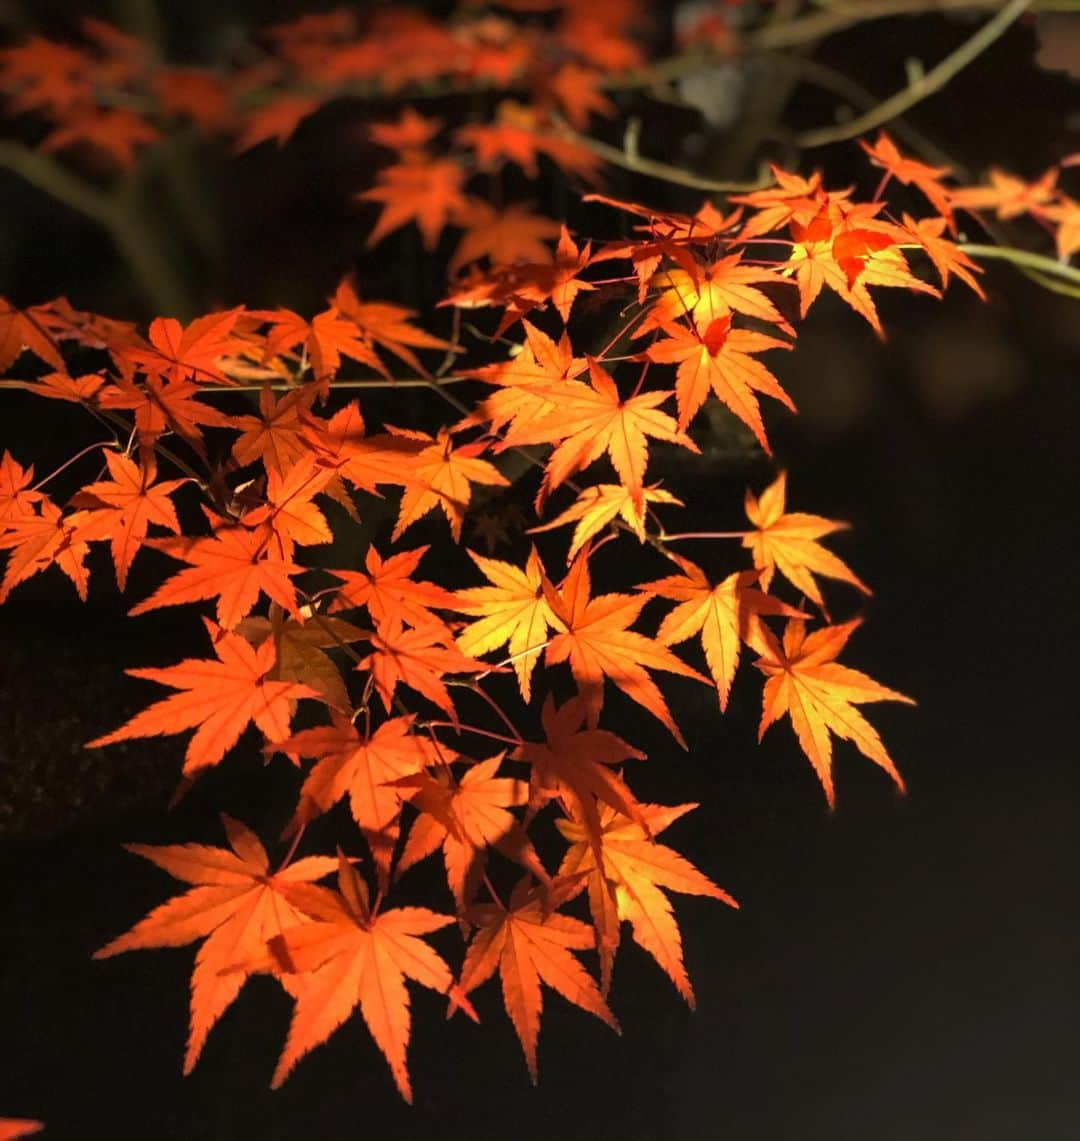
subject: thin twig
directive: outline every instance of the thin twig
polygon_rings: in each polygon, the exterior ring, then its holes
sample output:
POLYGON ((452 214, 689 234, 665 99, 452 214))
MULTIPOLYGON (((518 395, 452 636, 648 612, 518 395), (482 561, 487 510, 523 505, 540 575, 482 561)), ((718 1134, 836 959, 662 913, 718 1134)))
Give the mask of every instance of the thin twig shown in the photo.
POLYGON ((1034 0, 1010 0, 1001 10, 958 48, 914 82, 885 100, 876 107, 848 122, 805 132, 796 137, 795 143, 799 148, 808 149, 852 138, 884 124, 945 87, 962 69, 972 62, 1008 29, 1031 5, 1034 0))

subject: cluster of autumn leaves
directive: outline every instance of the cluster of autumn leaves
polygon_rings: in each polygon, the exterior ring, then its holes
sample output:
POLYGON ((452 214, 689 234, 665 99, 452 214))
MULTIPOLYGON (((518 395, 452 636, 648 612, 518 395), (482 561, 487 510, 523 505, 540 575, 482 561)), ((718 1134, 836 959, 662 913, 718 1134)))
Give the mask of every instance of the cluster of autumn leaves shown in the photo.
POLYGON ((40 113, 53 124, 44 149, 103 145, 123 164, 159 130, 153 116, 186 115, 205 128, 239 130, 241 146, 288 133, 347 82, 399 86, 447 78, 510 85, 528 77, 531 103, 501 103, 494 120, 453 130, 407 106, 395 121, 370 126, 370 138, 394 156, 361 196, 380 208, 367 245, 414 224, 428 249, 457 227, 446 306, 493 312, 497 336, 514 344, 506 360, 460 368, 461 343, 426 332, 404 306, 365 299, 347 278, 316 315, 238 307, 183 323, 161 316, 146 329, 75 309, 64 299, 20 309, 0 299, 0 370, 32 394, 87 410, 112 436, 39 481, 27 459, 4 453, 0 468, 0 601, 33 575, 57 567, 86 598, 90 546, 107 545, 121 591, 143 546, 169 557, 175 569, 130 612, 201 603, 212 656, 127 671, 172 691, 90 745, 186 733, 185 780, 221 763, 253 724, 269 758, 283 755, 304 773, 277 866, 247 826, 225 817, 226 846, 131 847, 189 886, 97 954, 197 942, 185 1071, 194 1067, 209 1032, 253 972, 274 974, 296 1003, 273 1085, 358 1008, 408 1100, 409 981, 431 988, 475 1018, 469 995, 496 974, 534 1080, 543 984, 615 1027, 607 996, 624 926, 693 1003, 669 891, 735 901, 657 836, 692 807, 641 803, 623 773, 644 755, 600 722, 613 687, 686 742, 656 675, 712 686, 723 711, 746 650, 763 678, 761 731, 786 717, 833 804, 832 739, 847 740, 903 787, 893 762, 859 705, 907 698, 837 660, 859 620, 830 625, 819 578, 868 589, 823 541, 843 525, 788 508, 785 474, 747 498, 745 528, 729 534, 740 554, 719 578, 688 558, 659 518, 682 504, 648 472, 651 447, 698 450, 689 430, 713 396, 769 451, 760 395, 795 408, 765 357, 795 345, 796 323, 828 291, 882 332, 873 290, 888 286, 937 296, 954 277, 980 294, 979 267, 955 242, 957 210, 1027 213, 1052 231, 1062 258, 1078 248, 1076 204, 1056 187, 1057 168, 1031 185, 996 171, 988 187, 954 188, 943 171, 901 154, 886 134, 862 146, 882 177, 872 201, 778 168, 770 185, 684 215, 592 194, 590 200, 619 212, 627 238, 584 242, 519 202, 497 207, 466 189, 474 171, 551 162, 587 181, 600 169, 596 154, 553 129, 558 118, 609 112, 602 75, 641 64, 632 29, 636 4, 567 5, 556 21, 519 27, 488 16, 447 26, 392 8, 358 34, 352 13, 309 18, 268 31, 269 57, 231 75, 165 67, 136 42, 90 22, 90 47, 31 40, 0 53, 0 82, 17 110, 40 113), (545 536, 513 559, 467 551, 477 585, 451 590, 448 565, 472 518, 474 488, 506 488, 511 455, 540 471, 529 534, 545 536), (366 423, 346 360, 373 380, 424 385, 454 409, 454 420, 434 432, 366 423), (330 501, 355 520, 393 489, 400 496, 391 535, 367 546, 361 566, 324 566, 310 550, 332 543, 330 501), (406 871, 437 852, 446 869, 447 913, 396 903, 406 871), (296 856, 309 823, 346 801, 358 831, 336 856, 296 856), (593 577, 616 575, 615 545, 631 569, 647 548, 669 573, 604 594, 593 577), (601 306, 616 299, 624 315, 603 347, 581 314, 583 294, 601 306), (469 944, 456 974, 425 938, 457 920, 469 944), (890 212, 883 193, 890 182, 915 188, 934 208, 926 218, 890 212), (399 546, 408 530, 440 515, 454 544, 399 546), (559 861, 537 849, 537 820, 555 821, 559 861), (539 728, 521 730, 510 678, 524 707, 539 707, 539 728), (99 104, 110 87, 133 96, 123 108, 99 104), (238 413, 237 394, 254 388, 259 404, 238 413), (597 952, 599 982, 576 954, 597 952), (290 95, 297 79, 326 90, 290 95))

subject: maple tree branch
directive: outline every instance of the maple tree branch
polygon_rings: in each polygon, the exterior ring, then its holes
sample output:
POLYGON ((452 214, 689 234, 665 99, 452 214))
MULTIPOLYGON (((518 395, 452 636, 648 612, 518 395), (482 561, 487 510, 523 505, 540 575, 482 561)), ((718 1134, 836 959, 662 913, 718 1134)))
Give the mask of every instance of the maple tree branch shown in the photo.
MULTIPOLYGON (((575 131, 556 113, 552 111, 552 118, 560 126, 560 131, 567 139, 601 157, 611 164, 634 173, 638 173, 670 183, 710 193, 735 193, 752 192, 770 184, 771 179, 767 174, 767 167, 754 181, 746 182, 717 180, 693 173, 675 165, 641 156, 631 144, 621 148, 575 131)), ((632 131, 628 131, 626 137, 628 145, 633 137, 632 131)))
POLYGON ((911 107, 941 90, 965 67, 976 59, 1031 7, 1033 0, 1010 0, 996 14, 958 48, 906 87, 870 110, 848 122, 807 131, 795 137, 794 144, 804 150, 852 138, 888 122, 911 107))
POLYGON ((1039 275, 1046 275, 1071 285, 1080 287, 1080 268, 1066 264, 1051 257, 1011 247, 988 245, 973 243, 960 243, 958 248, 973 257, 994 260, 1002 260, 1034 272, 1039 275))
POLYGON ((654 537, 661 543, 688 540, 702 540, 743 538, 752 533, 747 531, 704 531, 702 532, 689 532, 673 534, 662 533, 654 537))

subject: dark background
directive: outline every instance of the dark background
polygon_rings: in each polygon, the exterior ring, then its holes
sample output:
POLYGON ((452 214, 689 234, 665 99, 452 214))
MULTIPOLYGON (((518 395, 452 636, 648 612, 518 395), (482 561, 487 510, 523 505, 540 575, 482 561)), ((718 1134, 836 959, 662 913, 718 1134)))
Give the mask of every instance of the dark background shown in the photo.
MULTIPOLYGON (((769 420, 780 462, 790 470, 790 505, 854 523, 833 545, 876 590, 846 660, 920 702, 870 708, 910 789, 900 799, 881 772, 843 743, 837 749, 838 810, 832 816, 786 722, 755 746, 759 682, 744 669, 725 718, 688 685, 671 689, 691 749, 685 755, 614 696, 608 723, 650 752, 636 787, 643 798, 702 803, 664 837, 742 902, 739 913, 707 900, 675 897, 699 1009, 689 1013, 652 961, 628 941, 618 961, 612 1000, 623 1038, 546 991, 538 1089, 533 1091, 495 983, 476 994, 483 1025, 443 1020, 444 1000, 414 988, 410 1061, 417 1106, 399 1103, 384 1062, 355 1016, 274 1095, 265 1089, 287 1025, 289 1002, 273 982, 255 978, 213 1033, 194 1076, 180 1078, 192 950, 162 951, 91 963, 89 954, 171 893, 169 877, 122 851, 121 842, 220 842, 216 811, 231 810, 272 838, 294 778, 236 753, 170 815, 163 807, 179 772, 182 739, 87 751, 80 746, 148 701, 148 687, 121 678, 123 666, 170 663, 199 647, 190 610, 127 620, 104 562, 95 564, 90 606, 77 605, 59 575, 21 586, 0 614, 0 957, 0 1112, 44 1117, 50 1138, 174 1139, 412 1137, 770 1138, 1069 1139, 1080 1116, 1078 1006, 1076 651, 1079 635, 1070 550, 1078 482, 1077 302, 1049 294, 998 265, 988 273, 988 305, 954 288, 945 300, 882 298, 886 346, 840 305, 820 304, 779 373, 803 414, 769 420)), ((357 251, 370 218, 343 203, 369 177, 356 123, 376 112, 355 107, 323 111, 283 152, 267 146, 240 160, 198 153, 223 241, 193 291, 198 302, 316 305, 357 251), (260 213, 242 207, 258 185, 260 213)), ((1032 177, 1067 148, 1075 88, 1034 66, 1031 27, 1018 29, 912 120, 979 173, 990 160, 1032 177)), ((127 316, 142 310, 106 240, 90 226, 0 171, 0 292, 25 305, 65 291, 74 303, 127 316)), ((860 32, 828 44, 832 60, 881 92, 906 52, 938 57, 969 29, 921 20, 899 26, 886 46, 860 32)), ((708 503, 685 526, 739 526, 742 486, 768 478, 760 460, 727 452, 718 439, 700 468, 667 471, 668 485, 708 503)), ((76 413, 38 407, 4 392, 3 444, 44 473, 72 451, 76 413)), ((426 305, 441 287, 406 234, 359 268, 369 294, 426 305)), ((612 193, 685 206, 664 187, 616 175, 612 193)), ((535 191, 583 223, 573 193, 551 179, 535 191)), ((843 146, 816 154, 839 183, 857 169, 843 146)), ((809 92, 792 103, 788 121, 819 121, 825 108, 809 92)), ((199 26, 191 10, 171 32, 184 50, 196 50, 199 26)), ((860 602, 839 590, 828 595, 841 618, 860 602)), ((436 940, 453 964, 461 960, 454 932, 436 940)), ((664 572, 643 554, 641 580, 664 572)))

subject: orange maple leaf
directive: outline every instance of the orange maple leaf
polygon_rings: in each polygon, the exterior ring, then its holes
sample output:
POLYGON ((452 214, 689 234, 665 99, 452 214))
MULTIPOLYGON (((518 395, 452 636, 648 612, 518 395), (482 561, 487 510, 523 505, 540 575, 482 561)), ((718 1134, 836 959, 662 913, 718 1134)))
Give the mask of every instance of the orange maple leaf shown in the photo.
POLYGON ((182 1071, 187 1075, 195 1067, 210 1030, 236 998, 252 970, 235 966, 245 958, 257 956, 270 938, 305 919, 304 901, 313 897, 309 883, 331 873, 338 862, 331 857, 307 857, 271 873, 267 853, 256 835, 241 822, 221 815, 230 850, 198 844, 155 846, 130 844, 125 847, 195 887, 154 909, 127 932, 93 953, 97 960, 132 950, 181 946, 202 938, 191 980, 190 1032, 182 1071))
POLYGON ((200 425, 222 427, 229 424, 228 417, 197 397, 198 387, 193 381, 184 380, 167 382, 156 375, 149 375, 141 387, 128 377, 116 376, 114 382, 101 390, 98 399, 102 408, 134 411, 134 422, 140 444, 145 451, 151 449, 158 439, 170 428, 203 454, 200 425))
POLYGON ((314 913, 316 919, 290 928, 270 941, 271 951, 284 970, 301 973, 293 1016, 286 1043, 271 1081, 271 1088, 279 1088, 299 1059, 325 1040, 350 1017, 357 1004, 371 1033, 390 1066, 397 1088, 406 1102, 413 1102, 407 1064, 410 1016, 406 977, 442 994, 450 992, 454 979, 444 960, 420 937, 452 924, 453 918, 411 906, 377 913, 371 909, 366 885, 343 857, 339 858, 339 894, 332 894, 328 904, 314 913))
POLYGON ((667 671, 708 684, 707 679, 655 640, 628 628, 638 617, 649 596, 645 595, 604 594, 591 599, 587 549, 575 559, 560 589, 546 582, 546 595, 557 627, 544 655, 547 665, 568 662, 591 726, 596 726, 603 703, 603 683, 606 676, 636 703, 659 719, 685 749, 687 745, 658 687, 648 673, 649 669, 667 671))
POLYGON ((557 239, 562 231, 559 223, 547 217, 536 214, 523 204, 517 203, 500 210, 481 199, 470 199, 468 212, 459 219, 465 231, 448 265, 448 273, 452 275, 468 263, 487 257, 496 265, 508 265, 520 261, 528 263, 544 263, 551 260, 551 252, 545 243, 545 239, 557 239))
POLYGON ((575 503, 549 522, 529 529, 528 534, 545 532, 572 522, 576 524, 567 557, 571 561, 585 544, 618 518, 644 543, 646 536, 646 512, 649 504, 684 505, 674 495, 656 486, 644 487, 641 507, 635 506, 633 495, 624 485, 602 484, 583 488, 575 503))
POLYGON ((442 619, 434 613, 434 609, 455 609, 455 594, 436 584, 411 578, 429 548, 425 546, 395 554, 384 559, 373 545, 368 547, 365 557, 365 571, 328 569, 328 573, 343 582, 329 608, 333 612, 365 606, 376 624, 383 624, 395 620, 417 627, 440 623, 442 619))
POLYGON ((229 353, 236 345, 233 329, 244 309, 240 306, 230 310, 210 314, 197 318, 186 327, 174 318, 158 317, 151 324, 149 330, 150 349, 133 347, 121 350, 121 355, 149 375, 174 382, 189 381, 229 384, 229 380, 219 367, 219 359, 229 353))
POLYGON ((5 529, 9 522, 21 518, 28 518, 36 515, 35 506, 47 497, 44 493, 33 488, 34 470, 33 464, 23 469, 6 448, 0 461, 0 530, 5 529))
POLYGON ((874 164, 882 168, 898 181, 906 185, 914 185, 924 194, 944 220, 954 234, 956 230, 952 215, 951 204, 952 192, 942 184, 942 179, 951 173, 948 166, 935 167, 903 155, 889 135, 882 129, 875 143, 870 144, 860 138, 859 144, 874 164))
POLYGON ((848 524, 811 514, 786 512, 786 472, 781 472, 773 483, 758 497, 748 488, 746 492, 745 507, 748 518, 755 528, 742 539, 742 545, 750 550, 754 564, 761 572, 761 588, 768 591, 775 571, 779 571, 799 590, 820 607, 824 607, 823 598, 813 575, 817 574, 846 582, 868 595, 872 592, 844 562, 817 542, 823 537, 847 529, 848 524))
POLYGON ((6 371, 24 350, 28 349, 55 369, 66 371, 66 366, 57 346, 44 321, 41 311, 44 307, 33 307, 20 311, 4 298, 0 297, 0 371, 6 371))
POLYGON ((461 973, 461 990, 467 994, 487 981, 499 970, 501 976, 504 1004, 520 1039, 533 1085, 538 1081, 537 1048, 542 1008, 541 981, 579 1007, 595 1015, 618 1032, 618 1024, 592 978, 571 952, 592 948, 594 940, 592 928, 580 920, 550 910, 545 899, 523 879, 514 890, 507 908, 498 903, 473 907, 469 919, 478 926, 467 952, 461 973))
POLYGON ((378 220, 366 239, 365 246, 371 248, 396 229, 414 220, 420 231, 425 249, 433 251, 444 227, 468 211, 468 201, 463 192, 465 176, 461 165, 452 159, 433 159, 421 154, 415 161, 408 161, 380 169, 377 174, 378 185, 357 195, 358 199, 381 203, 383 208, 378 220))
POLYGON ((123 592, 133 559, 146 539, 148 527, 152 523, 179 535, 181 528, 170 494, 188 481, 184 478, 154 483, 157 473, 152 452, 142 466, 119 452, 108 450, 104 453, 110 479, 86 484, 73 499, 74 505, 89 508, 89 521, 79 528, 82 539, 107 535, 110 542, 118 586, 123 592))
POLYGON ((778 400, 794 412, 795 406, 774 375, 753 354, 777 348, 790 349, 792 344, 752 330, 731 327, 731 317, 719 317, 701 334, 678 323, 664 326, 666 337, 651 344, 646 351, 648 359, 662 363, 678 363, 675 391, 679 409, 678 428, 683 431, 700 408, 711 390, 752 431, 764 450, 771 454, 755 392, 762 392, 778 400))
POLYGON ((305 729, 267 749, 318 760, 301 787, 300 799, 290 830, 327 811, 348 794, 352 814, 370 846, 381 885, 388 885, 393 852, 399 835, 401 806, 406 795, 391 783, 417 773, 440 760, 432 740, 413 732, 414 716, 397 717, 383 723, 369 736, 363 736, 347 717, 335 716, 332 725, 305 729))
POLYGON ((760 650, 761 642, 754 616, 764 614, 806 617, 801 612, 754 588, 760 571, 733 572, 714 586, 700 567, 680 556, 670 555, 683 572, 641 585, 637 589, 680 603, 664 617, 657 633, 657 642, 666 646, 678 644, 698 634, 718 693, 720 709, 725 711, 739 660, 741 643, 745 641, 760 650))
POLYGON ((85 565, 89 547, 79 534, 79 514, 64 516, 59 508, 45 497, 38 503, 39 513, 25 513, 8 519, 0 536, 0 549, 11 549, 3 578, 0 582, 0 605, 5 601, 15 586, 54 564, 72 581, 82 601, 87 599, 89 573, 85 565))
POLYGON ((305 569, 287 559, 274 556, 265 528, 251 529, 230 523, 206 510, 215 530, 210 536, 151 539, 146 544, 190 565, 166 581, 152 594, 128 612, 134 616, 156 608, 217 598, 217 621, 223 628, 230 629, 249 613, 262 592, 294 615, 299 611, 296 595, 290 576, 305 569))
POLYGON ((240 467, 261 461, 268 472, 276 471, 280 476, 310 451, 302 436, 311 427, 306 415, 310 408, 316 392, 308 386, 285 392, 279 400, 268 385, 259 392, 259 416, 241 415, 232 417, 230 425, 242 433, 233 444, 232 453, 240 467))
POLYGON ((714 898, 737 908, 737 902, 676 851, 651 839, 698 805, 688 804, 676 806, 640 805, 649 829, 606 806, 601 810, 601 860, 585 829, 573 819, 556 820, 557 829, 571 844, 559 868, 559 877, 588 873, 587 888, 601 962, 604 994, 608 991, 622 921, 630 921, 634 940, 655 959, 693 1010, 695 996, 684 964, 681 935, 669 901, 660 889, 714 898))
POLYGON ((500 755, 472 765, 459 781, 453 781, 448 764, 396 781, 396 786, 410 793, 410 804, 421 813, 411 827, 395 873, 397 877, 441 847, 449 885, 459 912, 464 913, 474 898, 481 882, 489 846, 518 862, 545 884, 551 882, 521 823, 508 809, 526 805, 529 799, 528 783, 496 775, 504 755, 500 755))
POLYGON ((506 487, 509 481, 489 462, 478 457, 487 449, 482 442, 465 444, 455 449, 451 432, 442 428, 434 438, 424 433, 390 428, 392 432, 402 438, 426 444, 410 462, 408 468, 396 482, 404 482, 405 488, 392 537, 395 542, 407 527, 436 507, 440 508, 446 517, 455 541, 459 541, 465 513, 471 501, 473 483, 506 487))
POLYGON ((644 475, 648 458, 648 437, 678 444, 698 453, 698 447, 678 427, 674 419, 656 408, 671 396, 668 390, 646 392, 623 399, 613 379, 596 360, 589 359, 589 385, 578 382, 565 383, 554 389, 553 394, 558 403, 557 409, 527 426, 516 427, 504 435, 504 446, 545 443, 557 444, 546 465, 544 480, 538 496, 538 505, 542 503, 550 492, 606 453, 637 509, 641 511, 644 498, 644 475))
POLYGON ((276 661, 274 639, 268 639, 256 648, 238 634, 218 628, 210 620, 203 618, 218 660, 188 659, 168 668, 137 668, 124 671, 130 676, 156 682, 179 691, 142 710, 118 729, 87 742, 89 748, 143 737, 172 735, 193 728, 197 729, 187 748, 183 771, 186 776, 218 763, 236 743, 249 723, 253 721, 268 740, 276 742, 288 738, 293 705, 298 698, 324 699, 319 692, 305 684, 270 678, 276 661))
POLYGON ((902 793, 905 786, 878 734, 855 706, 867 702, 891 700, 914 704, 912 699, 880 684, 861 672, 841 665, 834 660, 861 621, 857 619, 844 624, 824 627, 807 635, 804 619, 790 619, 781 643, 770 637, 766 650, 755 664, 767 677, 763 694, 763 712, 758 739, 772 723, 788 713, 800 744, 822 783, 830 809, 836 804, 832 776, 832 746, 830 733, 853 742, 860 752, 886 771, 902 793))
POLYGON ((22 1138, 26 1138, 41 1132, 46 1127, 43 1121, 31 1119, 0 1118, 0 1141, 18 1141, 22 1138))
POLYGON ((601 830, 597 803, 606 803, 630 818, 645 823, 640 807, 624 780, 609 768, 629 760, 642 760, 646 756, 609 731, 586 725, 587 708, 581 698, 573 698, 557 709, 549 693, 542 710, 541 723, 546 739, 544 743, 524 742, 513 751, 511 758, 532 764, 530 812, 534 813, 549 799, 558 796, 567 804, 570 812, 583 823, 593 842, 598 844, 601 830))
POLYGON ((470 552, 469 556, 492 585, 458 590, 454 609, 476 618, 457 639, 458 648, 473 659, 507 644, 523 699, 527 702, 531 700, 531 677, 555 620, 545 597, 543 584, 544 572, 537 553, 533 547, 524 569, 470 552))

